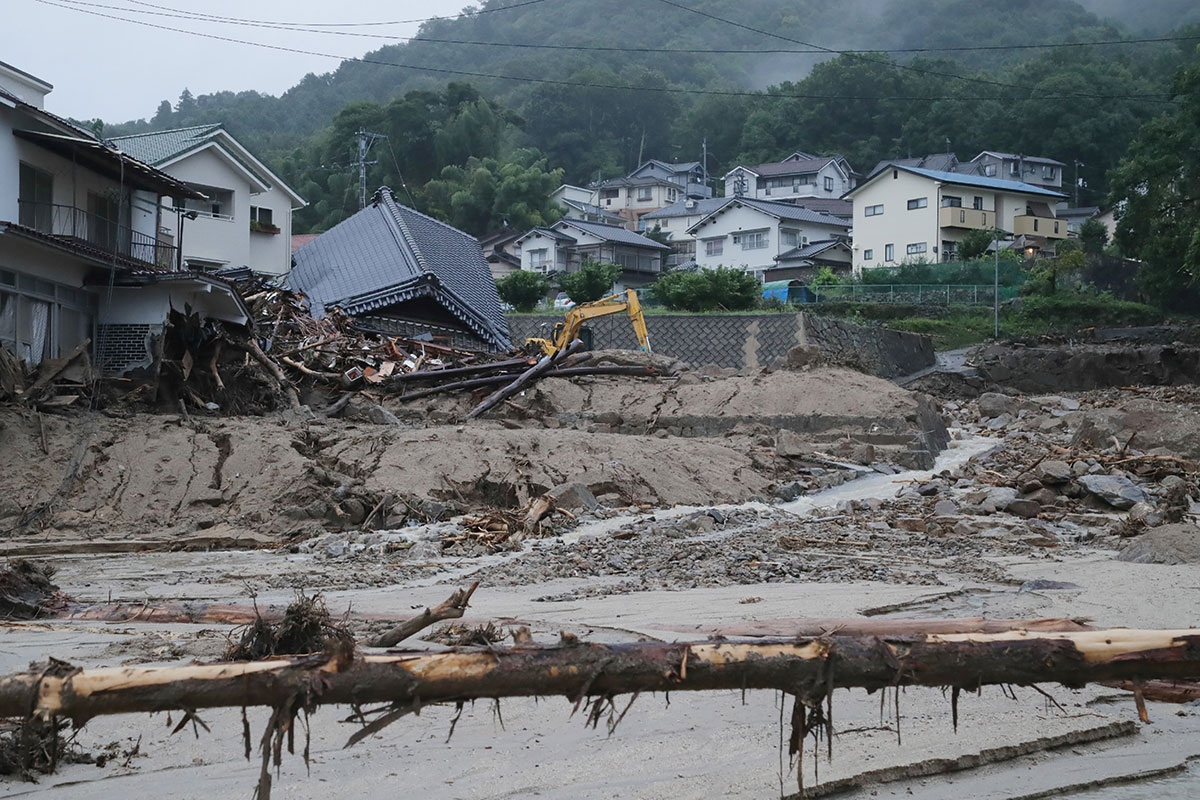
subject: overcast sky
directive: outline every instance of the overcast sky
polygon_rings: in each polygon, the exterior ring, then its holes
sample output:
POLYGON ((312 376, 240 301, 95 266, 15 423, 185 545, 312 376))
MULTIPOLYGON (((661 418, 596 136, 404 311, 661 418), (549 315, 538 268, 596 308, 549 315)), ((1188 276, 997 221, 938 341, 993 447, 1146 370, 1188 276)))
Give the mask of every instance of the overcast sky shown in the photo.
MULTIPOLYGON (((385 44, 387 40, 320 34, 205 22, 136 12, 193 13, 280 22, 335 23, 402 20, 457 14, 469 0, 359 0, 336 2, 325 0, 127 0, 90 0, 69 10, 66 0, 0 0, 0 60, 44 79, 56 87, 47 100, 48 111, 85 120, 98 117, 110 123, 152 116, 161 99, 175 101, 185 86, 195 95, 222 90, 256 90, 279 95, 309 72, 324 73, 336 68, 338 59, 290 53, 231 43, 85 14, 81 10, 228 37, 345 56, 358 56, 385 44)), ((419 25, 404 24, 340 29, 398 36, 413 36, 419 25)))

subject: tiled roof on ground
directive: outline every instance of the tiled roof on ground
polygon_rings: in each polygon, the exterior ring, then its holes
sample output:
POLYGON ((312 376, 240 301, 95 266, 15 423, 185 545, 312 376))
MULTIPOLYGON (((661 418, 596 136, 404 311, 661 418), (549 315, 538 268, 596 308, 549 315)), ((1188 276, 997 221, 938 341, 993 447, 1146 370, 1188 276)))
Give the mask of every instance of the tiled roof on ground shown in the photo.
POLYGON ((504 350, 510 346, 507 326, 493 278, 477 240, 465 233, 395 202, 390 189, 380 188, 371 204, 294 253, 295 265, 287 280, 288 285, 308 296, 314 315, 319 316, 336 306, 353 315, 399 305, 398 316, 403 314, 402 304, 417 298, 431 298, 489 346, 504 350))

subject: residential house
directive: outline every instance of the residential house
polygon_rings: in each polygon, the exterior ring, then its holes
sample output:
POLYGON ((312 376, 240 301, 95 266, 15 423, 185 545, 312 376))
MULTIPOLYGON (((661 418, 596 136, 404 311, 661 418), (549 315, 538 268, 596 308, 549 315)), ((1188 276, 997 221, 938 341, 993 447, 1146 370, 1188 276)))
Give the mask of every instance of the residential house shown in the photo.
MULTIPOLYGON (((761 280, 774 280, 773 272, 781 267, 777 258, 814 243, 848 239, 850 224, 844 218, 811 210, 787 203, 735 197, 692 225, 687 232, 696 239, 696 262, 700 268, 709 268, 724 265, 752 271, 761 280)), ((789 263, 788 269, 800 266, 789 263)))
POLYGON ((479 240, 482 251, 487 262, 494 280, 499 281, 508 274, 521 268, 520 249, 516 242, 521 236, 520 232, 509 228, 504 228, 485 236, 479 240))
POLYGON ((292 189, 228 133, 220 124, 207 125, 124 136, 112 140, 125 152, 169 174, 204 195, 204 200, 181 198, 176 205, 185 209, 178 232, 185 267, 212 272, 227 267, 247 266, 260 275, 275 276, 286 274, 291 262, 292 212, 307 203, 292 189))
POLYGON ((869 180, 884 169, 894 166, 907 166, 943 172, 958 172, 964 174, 980 174, 977 165, 969 162, 960 162, 956 154, 952 153, 936 153, 922 156, 882 160, 876 164, 868 174, 865 180, 869 180))
POLYGON ((1083 224, 1086 220, 1100 215, 1101 209, 1095 206, 1091 206, 1071 208, 1060 204, 1056 209, 1056 217, 1066 221, 1069 235, 1075 238, 1079 235, 1083 224))
POLYGON ((696 240, 688 230, 706 216, 732 200, 732 198, 717 198, 680 200, 664 208, 643 215, 639 223, 642 232, 658 230, 659 234, 667 238, 671 251, 666 257, 664 268, 670 269, 695 260, 696 240))
POLYGON ((482 350, 506 350, 510 348, 508 328, 490 269, 478 241, 466 233, 397 203, 390 189, 383 187, 376 192, 368 206, 324 233, 294 254, 294 266, 286 281, 288 286, 307 295, 311 313, 319 318, 335 310, 354 317, 359 327, 384 334, 410 337, 431 336, 433 340, 458 347, 482 350))
POLYGON ((838 156, 820 157, 801 152, 796 152, 779 162, 766 163, 753 166, 737 165, 723 177, 726 197, 738 196, 775 201, 791 201, 800 198, 840 198, 855 187, 858 178, 844 157, 838 156))
POLYGON ((969 163, 975 166, 978 175, 1017 181, 1044 188, 1055 190, 1062 188, 1064 163, 1051 158, 1024 155, 991 151, 983 151, 974 158, 969 163))
POLYGON ((853 252, 850 243, 843 238, 814 241, 788 250, 775 257, 775 268, 766 271, 764 277, 765 281, 794 280, 810 281, 822 268, 829 267, 837 276, 848 277, 852 271, 853 252))
POLYGON ((662 272, 664 255, 671 249, 667 246, 622 227, 563 218, 552 226, 534 228, 522 236, 517 242, 521 249, 521 269, 545 273, 568 273, 577 271, 585 258, 620 265, 622 270, 615 289, 644 286, 653 282, 662 272))
POLYGON ((894 164, 880 170, 850 193, 854 203, 853 229, 854 269, 856 273, 864 268, 899 265, 904 262, 950 260, 955 258, 958 243, 970 230, 1002 230, 1014 235, 1019 246, 1034 250, 1052 250, 1054 242, 1067 237, 1067 222, 1056 218, 1053 205, 1065 196, 1058 192, 1016 181, 894 164))
POLYGON ((712 196, 712 190, 703 183, 703 170, 697 161, 675 164, 651 160, 644 163, 626 176, 592 183, 593 196, 591 203, 606 212, 620 216, 629 230, 636 230, 642 216, 687 198, 704 199, 712 196))
POLYGON ((621 225, 625 224, 625 219, 614 212, 606 210, 593 202, 594 192, 590 189, 567 184, 563 184, 551 193, 550 197, 559 207, 562 211, 563 217, 607 224, 621 225))
POLYGON ((0 343, 31 365, 67 354, 87 342, 94 362, 107 373, 121 373, 153 364, 153 340, 161 334, 170 310, 188 308, 203 316, 243 325, 251 324, 249 314, 230 284, 213 277, 178 271, 178 250, 160 231, 174 228, 173 215, 162 203, 163 196, 203 200, 204 195, 43 108, 52 84, 0 61, 0 343))

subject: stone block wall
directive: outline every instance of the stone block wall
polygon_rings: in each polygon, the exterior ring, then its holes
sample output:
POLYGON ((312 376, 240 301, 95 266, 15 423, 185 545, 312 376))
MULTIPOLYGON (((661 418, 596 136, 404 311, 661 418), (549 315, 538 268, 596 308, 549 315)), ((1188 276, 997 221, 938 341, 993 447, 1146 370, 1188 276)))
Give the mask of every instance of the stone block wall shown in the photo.
MULTIPOLYGON (((710 365, 750 370, 785 365, 788 350, 798 345, 814 346, 835 361, 856 364, 869 373, 888 378, 909 374, 934 364, 934 350, 929 336, 893 331, 875 326, 861 326, 802 313, 765 313, 761 314, 667 314, 646 316, 646 323, 654 352, 678 358, 695 366, 710 365)), ((638 349, 637 340, 627 316, 614 315, 589 321, 586 326, 591 329, 594 349, 638 349)), ((562 321, 562 315, 521 316, 511 316, 508 321, 514 345, 520 345, 528 337, 551 335, 554 324, 562 321)))

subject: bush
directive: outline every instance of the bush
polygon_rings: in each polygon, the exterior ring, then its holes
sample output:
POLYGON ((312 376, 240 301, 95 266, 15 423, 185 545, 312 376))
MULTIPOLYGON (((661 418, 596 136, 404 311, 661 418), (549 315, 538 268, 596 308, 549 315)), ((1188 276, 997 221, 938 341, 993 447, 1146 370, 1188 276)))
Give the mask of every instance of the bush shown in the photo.
POLYGON ((971 260, 979 258, 986 254, 994 239, 994 233, 989 230, 974 229, 967 232, 958 243, 958 255, 965 260, 971 260))
POLYGON ((560 274, 559 279, 560 285, 574 303, 584 303, 596 301, 608 295, 620 275, 621 269, 618 265, 602 263, 593 259, 585 258, 579 270, 573 273, 560 274))
MULTIPOLYGON (((864 269, 857 282, 870 285, 888 284, 921 285, 991 285, 995 278, 996 266, 994 256, 971 260, 936 263, 922 262, 904 264, 894 267, 864 269)), ((1020 257, 1008 249, 1000 254, 999 280, 1001 287, 1021 286, 1028 277, 1022 266, 1020 257)))
POLYGON ((736 268, 718 267, 714 269, 666 273, 653 286, 654 295, 670 309, 698 312, 718 309, 727 310, 742 310, 755 307, 762 294, 761 283, 751 274, 736 268))
POLYGON ((1022 315, 1028 319, 1043 321, 1056 328, 1107 326, 1151 325, 1161 322, 1163 318, 1162 312, 1150 306, 1140 303, 1118 300, 1107 294, 1060 294, 1051 296, 1025 297, 1022 315))
POLYGON ((524 270, 517 270, 507 275, 497 283, 497 289, 501 300, 513 306, 518 312, 527 313, 533 310, 546 296, 549 290, 549 283, 547 279, 538 273, 524 270))

